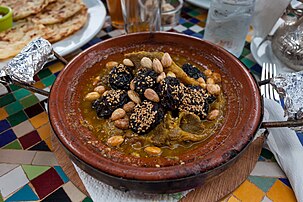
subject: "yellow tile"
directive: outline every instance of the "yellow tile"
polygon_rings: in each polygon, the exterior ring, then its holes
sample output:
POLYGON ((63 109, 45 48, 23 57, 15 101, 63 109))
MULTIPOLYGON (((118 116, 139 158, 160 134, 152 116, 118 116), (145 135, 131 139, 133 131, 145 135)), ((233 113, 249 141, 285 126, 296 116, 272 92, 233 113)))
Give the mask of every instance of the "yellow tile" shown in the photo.
POLYGON ((218 201, 220 202, 227 202, 228 200, 231 196, 232 195, 228 195, 223 198, 218 201))
POLYGON ((33 128, 37 128, 36 129, 45 124, 48 122, 48 116, 46 112, 43 112, 39 114, 30 119, 31 124, 35 127, 33 128))
POLYGON ((227 202, 242 202, 234 196, 232 195, 228 200, 227 202))
POLYGON ((41 89, 45 88, 45 86, 41 81, 37 81, 39 82, 36 82, 33 86, 37 88, 41 89))
POLYGON ((207 14, 205 13, 202 14, 195 17, 195 18, 199 19, 201 21, 206 21, 207 17, 207 14))
POLYGON ((49 137, 43 141, 45 141, 45 142, 48 146, 51 151, 53 151, 52 142, 51 140, 51 136, 49 137))
POLYGON ((8 115, 5 109, 4 108, 0 108, 0 120, 2 120, 8 117, 8 115))
POLYGON ((55 63, 51 65, 48 67, 51 72, 54 73, 55 73, 62 70, 64 67, 64 65, 60 62, 56 62, 58 63, 55 63))
POLYGON ((50 128, 50 126, 49 121, 48 123, 44 125, 37 129, 38 132, 42 140, 44 140, 48 138, 48 136, 49 138, 51 133, 50 128))
POLYGON ((284 201, 291 202, 296 202, 296 199, 293 191, 289 187, 284 184, 279 180, 277 180, 272 187, 271 187, 267 193, 267 197, 275 202, 286 202, 284 201))
POLYGON ((233 193, 233 195, 242 201, 256 202, 260 202, 265 195, 265 193, 255 185, 247 180, 237 188, 233 193))

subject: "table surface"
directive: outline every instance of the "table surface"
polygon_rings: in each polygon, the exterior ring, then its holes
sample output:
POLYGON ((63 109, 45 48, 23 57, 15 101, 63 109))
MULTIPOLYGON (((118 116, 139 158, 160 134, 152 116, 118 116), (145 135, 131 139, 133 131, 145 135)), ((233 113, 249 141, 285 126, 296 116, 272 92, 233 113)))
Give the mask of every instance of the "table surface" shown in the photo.
MULTIPOLYGON (((49 201, 91 201, 91 199, 81 192, 68 178, 58 164, 56 159, 52 151, 50 127, 46 110, 47 97, 39 95, 13 85, 7 85, 9 93, 0 97, 0 201, 34 201, 38 200, 49 201)), ((276 162, 271 152, 264 147, 255 168, 246 181, 232 193, 221 200, 224 201, 276 201, 286 202, 296 201, 295 197, 288 180, 285 175, 276 162)), ((207 10, 190 5, 186 3, 183 8, 179 25, 170 30, 192 36, 203 38, 204 30, 207 14, 207 10)), ((38 73, 35 77, 35 87, 48 90, 56 78, 63 66, 60 62, 56 61, 46 65, 45 69, 38 73)), ((124 34, 123 30, 116 29, 111 26, 108 19, 103 28, 93 40, 65 58, 70 59, 78 53, 96 43, 119 35, 124 34)), ((250 50, 250 45, 251 35, 249 34, 242 54, 239 59, 247 66, 256 77, 260 76, 261 68, 255 61, 252 56, 250 50)))

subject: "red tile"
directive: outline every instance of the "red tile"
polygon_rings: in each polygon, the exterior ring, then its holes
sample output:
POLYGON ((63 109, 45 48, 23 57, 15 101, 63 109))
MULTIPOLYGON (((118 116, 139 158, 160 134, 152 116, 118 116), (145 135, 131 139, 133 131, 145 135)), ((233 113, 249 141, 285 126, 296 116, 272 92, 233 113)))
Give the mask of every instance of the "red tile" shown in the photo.
POLYGON ((31 182, 35 189, 40 199, 42 199, 51 193, 58 188, 64 183, 54 168, 53 167, 51 168, 39 176, 33 179, 31 182))
POLYGON ((19 140, 24 149, 26 149, 32 146, 41 141, 41 139, 37 131, 33 131, 19 138, 19 140))

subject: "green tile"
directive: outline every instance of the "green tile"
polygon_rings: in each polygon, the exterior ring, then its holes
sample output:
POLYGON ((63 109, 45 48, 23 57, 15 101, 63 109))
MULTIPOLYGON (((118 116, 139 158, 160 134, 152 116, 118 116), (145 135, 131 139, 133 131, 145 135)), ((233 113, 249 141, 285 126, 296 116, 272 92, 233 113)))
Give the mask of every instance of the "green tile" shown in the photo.
POLYGON ((196 10, 191 10, 193 11, 188 12, 188 16, 189 15, 193 17, 197 17, 196 16, 200 15, 200 12, 196 10))
POLYGON ((42 79, 47 77, 53 74, 52 73, 49 69, 46 69, 48 68, 42 70, 36 75, 41 79, 42 79))
POLYGON ((56 78, 56 76, 54 75, 50 75, 52 76, 49 76, 41 80, 43 84, 47 87, 51 86, 55 80, 56 78))
POLYGON ((87 197, 81 202, 93 202, 93 200, 91 198, 87 197))
POLYGON ((22 88, 22 89, 17 90, 14 92, 13 93, 16 99, 18 100, 31 94, 31 92, 27 90, 22 88))
POLYGON ((40 166, 26 165, 22 165, 22 167, 27 176, 29 180, 31 180, 35 178, 43 173, 49 169, 50 169, 50 166, 40 166))
POLYGON ((21 88, 22 87, 17 86, 13 84, 10 84, 9 86, 12 91, 15 91, 21 88))
POLYGON ((272 152, 264 148, 263 148, 261 152, 261 156, 269 160, 274 158, 274 156, 272 152))
POLYGON ((249 176, 248 179, 259 188, 263 190, 266 193, 272 186, 276 181, 277 180, 276 178, 262 177, 253 176, 249 176))
POLYGON ((12 115, 8 116, 7 121, 8 119, 8 121, 11 125, 12 127, 17 125, 22 122, 28 119, 28 118, 24 112, 23 110, 20 111, 12 115))
POLYGON ((15 96, 14 98, 13 94, 10 93, 1 97, 0 98, 0 107, 2 107, 9 104, 10 103, 14 102, 15 100, 16 102, 15 96))
POLYGON ((244 48, 241 55, 244 56, 246 56, 251 53, 250 50, 249 50, 245 48, 244 48))
POLYGON ((1 192, 0 193, 0 202, 4 202, 1 192))
POLYGON ((184 27, 188 28, 193 26, 195 24, 188 22, 186 22, 182 24, 184 27))
POLYGON ((13 141, 13 142, 9 144, 2 148, 5 149, 17 149, 22 150, 23 149, 18 140, 17 140, 13 141))
POLYGON ((20 100, 20 103, 24 106, 22 107, 27 108, 33 105, 34 105, 39 102, 38 98, 33 94, 31 94, 31 95, 24 98, 20 100))
POLYGON ((247 58, 244 58, 240 60, 249 68, 250 68, 256 63, 252 61, 247 58))
POLYGON ((9 115, 11 115, 23 109, 23 107, 20 103, 19 101, 16 101, 12 103, 4 107, 4 108, 8 114, 9 115))

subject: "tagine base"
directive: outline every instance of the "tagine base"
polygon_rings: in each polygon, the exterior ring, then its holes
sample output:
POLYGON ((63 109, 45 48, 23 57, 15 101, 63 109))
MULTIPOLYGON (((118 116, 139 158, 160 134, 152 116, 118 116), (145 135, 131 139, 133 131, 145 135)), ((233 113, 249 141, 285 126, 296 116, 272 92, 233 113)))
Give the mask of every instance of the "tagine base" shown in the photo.
MULTIPOLYGON (((261 152, 264 140, 264 136, 261 136, 251 143, 248 147, 235 163, 217 177, 211 181, 197 188, 186 195, 180 202, 198 201, 217 201, 223 198, 232 192, 244 182, 252 171, 253 170, 261 152), (238 175, 234 175, 235 172, 238 175)), ((71 161, 64 150, 63 146, 60 143, 55 135, 52 136, 53 151, 57 159, 59 164, 69 178, 72 183, 81 190, 84 194, 89 195, 85 188, 71 161)))

